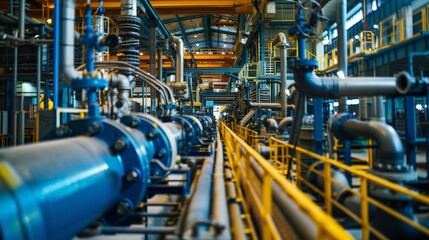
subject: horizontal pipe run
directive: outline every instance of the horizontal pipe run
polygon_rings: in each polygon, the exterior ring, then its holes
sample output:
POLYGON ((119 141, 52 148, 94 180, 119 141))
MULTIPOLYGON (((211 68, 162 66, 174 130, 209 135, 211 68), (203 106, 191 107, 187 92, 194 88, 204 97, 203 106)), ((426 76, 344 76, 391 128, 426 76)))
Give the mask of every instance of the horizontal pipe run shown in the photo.
POLYGON ((395 96, 399 95, 396 85, 396 77, 348 77, 344 79, 336 77, 319 77, 314 72, 295 68, 294 71, 294 76, 296 80, 296 88, 310 97, 329 98, 338 98, 344 96, 354 97, 365 96, 395 96))

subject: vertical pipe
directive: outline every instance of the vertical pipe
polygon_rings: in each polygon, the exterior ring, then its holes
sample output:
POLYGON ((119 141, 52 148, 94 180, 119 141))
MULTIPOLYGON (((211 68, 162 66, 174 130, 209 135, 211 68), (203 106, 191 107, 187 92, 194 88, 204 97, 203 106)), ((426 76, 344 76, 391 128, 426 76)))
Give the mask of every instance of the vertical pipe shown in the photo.
POLYGON ((19 38, 24 39, 25 37, 25 7, 26 1, 24 0, 20 0, 19 5, 19 38))
MULTIPOLYGON (((53 107, 55 110, 58 106, 59 99, 58 98, 58 89, 60 69, 60 53, 59 55, 60 49, 60 40, 61 42, 60 35, 61 37, 60 30, 60 19, 63 19, 60 15, 60 9, 64 6, 60 6, 60 0, 54 0, 54 45, 53 54, 54 52, 53 61, 53 98, 53 107)), ((74 64, 74 50, 72 50, 73 55, 68 55, 63 57, 63 59, 68 58, 72 59, 74 64)), ((49 96, 45 91, 45 99, 49 97, 49 96)), ((70 31, 74 31, 74 27, 68 30, 70 31)), ((45 109, 49 109, 48 105, 45 105, 45 109)), ((74 10, 69 10, 73 12, 73 18, 74 16, 74 10)), ((49 84, 48 86, 47 88, 49 88, 49 84)), ((74 22, 74 17, 73 20, 74 22)))
POLYGON ((11 118, 10 127, 11 125, 10 137, 11 145, 16 145, 16 103, 17 105, 16 99, 17 93, 18 63, 18 48, 16 47, 15 46, 14 51, 13 78, 13 82, 11 86, 10 86, 12 91, 11 98, 11 103, 10 114, 11 118))
POLYGON ((193 89, 192 84, 193 86, 192 79, 192 75, 190 74, 187 79, 187 83, 188 95, 190 100, 192 115, 194 112, 193 95, 193 89))
POLYGON ((183 42, 179 37, 173 36, 171 38, 176 44, 176 82, 182 82, 185 80, 183 79, 184 73, 184 47, 183 42))
POLYGON ((281 60, 281 106, 282 118, 288 117, 287 116, 287 96, 286 92, 287 88, 287 81, 286 83, 287 77, 287 58, 286 45, 283 45, 281 48, 280 52, 281 60))
MULTIPOLYGON (((150 72, 153 76, 156 76, 156 29, 157 27, 155 23, 151 23, 150 26, 150 31, 149 52, 150 72)), ((150 110, 151 108, 150 113, 155 116, 156 116, 156 106, 152 105, 156 103, 156 99, 160 97, 158 96, 157 98, 157 92, 155 88, 154 87, 150 87, 151 105, 150 110)))
MULTIPOLYGON (((347 53, 347 31, 345 26, 347 17, 347 4, 346 0, 337 0, 337 11, 338 27, 337 25, 338 35, 337 39, 338 43, 338 70, 343 72, 345 78, 348 76, 347 53)), ((339 112, 347 112, 348 110, 347 101, 347 97, 340 97, 339 102, 339 112)))
POLYGON ((162 67, 163 61, 163 52, 162 48, 158 48, 158 78, 162 83, 163 75, 163 65, 162 67))
POLYGON ((39 103, 40 99, 41 85, 41 70, 42 66, 41 61, 41 48, 40 44, 37 48, 37 84, 36 88, 37 92, 37 113, 39 114, 40 109, 40 105, 39 103))
POLYGON ((17 145, 23 145, 24 143, 24 135, 25 121, 24 104, 24 96, 22 91, 21 93, 21 97, 20 108, 18 112, 17 131, 17 145))

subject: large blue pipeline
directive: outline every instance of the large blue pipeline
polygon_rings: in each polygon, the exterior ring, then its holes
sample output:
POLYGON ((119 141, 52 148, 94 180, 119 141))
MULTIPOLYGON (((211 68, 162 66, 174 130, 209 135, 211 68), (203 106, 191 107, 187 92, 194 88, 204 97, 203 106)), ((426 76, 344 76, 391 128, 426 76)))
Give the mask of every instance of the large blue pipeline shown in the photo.
MULTIPOLYGON (((73 135, 77 132, 80 136, 2 150, 0 152, 0 236, 4 239, 70 239, 93 221, 97 219, 106 224, 117 224, 133 211, 145 196, 151 176, 163 174, 162 169, 169 168, 176 162, 177 144, 185 138, 188 142, 197 141, 196 137, 202 136, 201 122, 194 117, 178 116, 170 122, 164 123, 150 115, 136 114, 123 117, 120 123, 110 120, 81 120, 70 124, 67 132, 73 135), (165 166, 159 169, 149 163, 155 158, 165 166)), ((182 149, 191 146, 188 144, 182 144, 182 149)))

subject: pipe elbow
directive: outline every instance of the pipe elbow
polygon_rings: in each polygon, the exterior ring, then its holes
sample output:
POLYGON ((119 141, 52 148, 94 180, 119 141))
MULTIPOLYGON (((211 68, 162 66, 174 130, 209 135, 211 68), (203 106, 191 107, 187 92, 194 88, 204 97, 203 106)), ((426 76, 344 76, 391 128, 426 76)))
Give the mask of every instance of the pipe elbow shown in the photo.
POLYGON ((411 90, 416 84, 416 82, 414 78, 407 72, 401 72, 397 75, 396 80, 396 87, 397 91, 401 94, 408 94, 411 90))
POLYGON ((335 87, 334 81, 330 78, 325 78, 323 79, 318 76, 311 70, 311 71, 304 69, 299 68, 294 70, 294 76, 296 84, 296 88, 310 97, 338 97, 334 95, 335 87))
POLYGON ((272 118, 265 118, 263 121, 264 126, 267 128, 267 132, 272 133, 273 133, 277 132, 278 128, 278 123, 272 118))
POLYGON ((61 76, 61 80, 68 85, 71 85, 73 80, 76 79, 82 79, 83 75, 84 74, 80 71, 77 71, 74 67, 74 66, 69 65, 71 66, 64 66, 62 72, 61 76))
POLYGON ((273 46, 277 46, 283 48, 285 48, 289 46, 288 42, 287 44, 287 39, 284 33, 280 32, 281 33, 278 33, 277 37, 273 40, 272 45, 273 46))
POLYGON ((293 118, 291 117, 286 117, 282 119, 278 125, 278 131, 279 133, 283 133, 287 132, 287 128, 291 126, 293 121, 293 118))

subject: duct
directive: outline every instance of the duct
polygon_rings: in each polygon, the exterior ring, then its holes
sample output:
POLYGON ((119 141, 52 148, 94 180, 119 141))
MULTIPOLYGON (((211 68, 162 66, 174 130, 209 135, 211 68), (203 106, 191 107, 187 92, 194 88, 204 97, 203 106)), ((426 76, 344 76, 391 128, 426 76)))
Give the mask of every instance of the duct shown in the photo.
POLYGON ((279 124, 278 128, 278 132, 281 133, 285 133, 287 132, 287 128, 291 126, 293 121, 293 118, 291 117, 286 117, 282 119, 279 124))
POLYGON ((222 232, 216 236, 220 239, 231 239, 228 213, 227 204, 226 191, 224 175, 224 159, 222 143, 220 139, 220 134, 221 133, 217 132, 217 139, 216 144, 217 144, 215 169, 214 176, 213 190, 212 194, 213 204, 213 209, 212 218, 216 223, 221 225, 223 228, 222 232))
POLYGON ((287 85, 286 81, 287 79, 287 52, 286 47, 287 49, 288 44, 286 40, 286 36, 282 33, 280 32, 274 40, 273 39, 272 46, 276 45, 280 48, 281 66, 281 84, 280 88, 281 106, 281 117, 284 118, 287 116, 287 93, 286 95, 287 85))
MULTIPOLYGON (((343 73, 346 78, 348 75, 347 51, 347 32, 346 28, 347 14, 347 0, 336 0, 337 10, 337 16, 338 22, 337 27, 338 31, 338 35, 337 39, 338 43, 337 45, 338 49, 338 70, 343 72, 343 73)), ((348 112, 347 97, 343 96, 339 102, 339 112, 348 112)))
POLYGON ((303 70, 300 68, 294 68, 294 76, 297 89, 301 91, 310 97, 317 97, 321 98, 325 97, 330 98, 337 98, 343 96, 357 97, 362 96, 395 96, 399 94, 397 90, 395 80, 397 79, 393 77, 349 77, 345 79, 334 77, 318 77, 313 71, 303 70))
POLYGON ((337 137, 342 138, 366 137, 374 140, 378 144, 380 153, 380 158, 374 165, 374 167, 382 170, 387 169, 390 171, 401 171, 405 163, 404 160, 404 151, 400 137, 393 127, 384 123, 377 121, 369 121, 365 122, 354 119, 348 114, 339 114, 333 118, 330 128, 337 137))
POLYGON ((176 45, 176 82, 183 82, 184 80, 184 51, 183 42, 179 37, 173 36, 170 38, 176 45))
POLYGON ((254 116, 256 112, 255 110, 251 110, 251 111, 247 113, 243 119, 241 120, 239 124, 242 126, 246 126, 249 120, 254 116))

